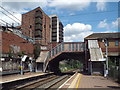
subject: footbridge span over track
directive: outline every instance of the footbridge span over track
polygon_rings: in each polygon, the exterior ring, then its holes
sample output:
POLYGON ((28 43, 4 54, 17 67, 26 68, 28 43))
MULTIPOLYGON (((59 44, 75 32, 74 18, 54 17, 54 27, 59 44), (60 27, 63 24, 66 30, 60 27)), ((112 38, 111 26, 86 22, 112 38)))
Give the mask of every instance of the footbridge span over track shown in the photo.
POLYGON ((48 69, 51 71, 55 72, 59 72, 59 61, 65 60, 66 58, 66 60, 69 59, 73 59, 82 61, 84 64, 84 68, 88 67, 86 66, 86 62, 84 58, 85 58, 84 52, 85 52, 84 42, 64 42, 57 45, 57 46, 49 50, 45 51, 44 50, 42 51, 41 52, 39 57, 37 58, 36 63, 37 63, 36 70, 37 72, 41 71, 39 72, 46 72, 47 68, 48 69))

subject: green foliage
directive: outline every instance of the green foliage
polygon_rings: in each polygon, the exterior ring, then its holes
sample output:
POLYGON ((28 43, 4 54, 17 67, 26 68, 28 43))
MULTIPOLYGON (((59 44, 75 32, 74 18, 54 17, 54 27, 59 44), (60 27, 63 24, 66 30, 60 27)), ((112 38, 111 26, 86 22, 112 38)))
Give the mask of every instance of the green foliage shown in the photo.
POLYGON ((21 57, 26 54, 26 51, 21 51, 23 52, 19 52, 18 51, 17 56, 21 57))
POLYGON ((120 84, 120 63, 118 57, 117 58, 115 57, 111 57, 113 58, 109 58, 108 62, 109 60, 108 64, 109 62, 109 77, 110 77, 115 80, 119 82, 120 84))
POLYGON ((18 52, 17 55, 20 57, 23 55, 22 52, 18 52))
POLYGON ((9 59, 10 58, 12 58, 14 54, 10 52, 8 54, 9 59))
POLYGON ((63 72, 76 69, 79 69, 83 67, 82 63, 79 62, 81 61, 75 60, 65 60, 61 62, 64 62, 64 64, 61 64, 60 62, 59 67, 62 72, 63 72))
POLYGON ((34 58, 37 59, 39 55, 41 50, 39 46, 36 46, 34 50, 34 58))
POLYGON ((116 66, 115 59, 109 59, 108 61, 108 65, 111 66, 116 66))
POLYGON ((25 55, 26 53, 26 51, 22 51, 22 55, 25 55))

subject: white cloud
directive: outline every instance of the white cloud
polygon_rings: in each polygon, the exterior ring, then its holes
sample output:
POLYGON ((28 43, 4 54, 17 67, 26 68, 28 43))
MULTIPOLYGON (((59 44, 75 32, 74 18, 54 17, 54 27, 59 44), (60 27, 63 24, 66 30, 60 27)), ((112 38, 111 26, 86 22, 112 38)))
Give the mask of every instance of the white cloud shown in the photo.
POLYGON ((66 37, 68 35, 72 35, 77 34, 83 32, 88 31, 92 29, 92 26, 87 24, 86 25, 82 23, 74 23, 71 25, 72 24, 67 24, 64 28, 66 37))
POLYGON ((85 31, 87 32, 82 32, 78 34, 69 36, 64 36, 64 41, 67 42, 77 42, 84 41, 84 38, 93 33, 93 31, 85 31))
POLYGON ((3 13, 0 13, 0 17, 2 17, 1 19, 2 19, 2 20, 0 20, 1 23, 4 23, 2 25, 4 25, 5 24, 6 25, 6 23, 5 22, 7 22, 9 26, 9 24, 11 25, 14 24, 14 26, 17 26, 21 24, 21 22, 19 20, 21 20, 21 14, 18 13, 14 13, 11 15, 7 13, 2 11, 3 13), (15 16, 14 18, 13 16, 15 16), (5 16, 8 15, 8 16, 5 16), (8 16, 10 16, 8 17, 8 16), (9 18, 9 17, 11 17, 9 18), (17 17, 15 18, 15 17, 17 17), (13 18, 11 19, 11 18, 13 18), (16 18, 18 18, 16 19, 16 18), (17 19, 19 19, 17 20, 17 19), (6 21, 4 22, 4 21, 6 21), (6 14, 6 15, 5 14, 6 14), (12 16, 13 15, 13 16, 12 16), (3 21, 2 21, 3 20, 3 21))
MULTIPOLYGON (((15 26, 19 24, 15 22, 15 21, 20 22, 19 21, 15 19, 18 18, 21 22, 21 14, 29 11, 30 10, 31 10, 40 6, 41 8, 46 7, 47 3, 47 0, 42 0, 38 2, 36 2, 33 0, 32 0, 28 2, 26 2, 28 1, 24 2, 21 1, 25 1, 25 0, 20 1, 22 2, 8 2, 7 1, 7 0, 5 1, 7 2, 3 2, 2 3, 2 7, 3 7, 8 11, 13 14, 16 18, 13 17, 8 13, 4 10, 0 8, 2 13, 0 13, 0 17, 3 17, 1 19, 5 21, 10 24, 15 23, 15 26), (10 17, 16 21, 11 20, 9 17, 10 17), (7 14, 9 16, 7 16, 3 14, 4 13, 7 14)), ((5 23, 4 22, 0 20, 1 23, 5 23)))
POLYGON ((49 7, 53 7, 62 9, 75 10, 82 10, 86 8, 90 5, 90 1, 92 0, 80 0, 82 1, 76 0, 50 0, 49 4, 48 2, 49 7))
POLYGON ((98 27, 99 28, 105 28, 108 32, 111 31, 109 32, 114 31, 118 31, 119 24, 118 26, 119 23, 120 25, 120 18, 117 18, 116 20, 109 23, 108 24, 107 19, 103 19, 105 20, 99 22, 98 27))
POLYGON ((75 13, 71 13, 68 15, 73 16, 75 15, 75 13))
MULTIPOLYGON (((45 1, 43 0, 28 0, 30 1, 26 0, 2 0, 2 2, 36 2, 45 1)), ((119 2, 119 0, 106 0, 106 2, 119 2)), ((100 2, 105 2, 102 0, 91 0, 91 2, 95 2, 99 1, 100 2)), ((45 0, 50 2, 54 0, 45 0)), ((82 1, 85 2, 87 2, 87 0, 82 1)))
POLYGON ((107 0, 98 0, 98 1, 96 5, 98 11, 105 11, 106 9, 106 2, 105 1, 107 0))
POLYGON ((111 30, 105 30, 107 31, 99 32, 97 33, 112 33, 119 32, 117 31, 113 30, 115 31, 111 30))
POLYGON ((47 1, 46 0, 42 0, 38 2, 3 2, 2 5, 3 7, 10 11, 13 11, 22 13, 24 11, 29 11, 26 9, 33 9, 40 6, 42 8, 47 6, 47 1))
POLYGON ((112 27, 114 28, 118 28, 118 27, 120 24, 120 18, 117 18, 115 22, 114 20, 112 23, 112 27))
MULTIPOLYGON (((97 2, 96 7, 98 11, 102 11, 106 10, 106 2, 108 2, 108 0, 49 0, 48 6, 50 7, 54 7, 60 9, 65 9, 77 11, 83 10, 88 7, 90 7, 88 6, 92 3, 90 2, 97 2)), ((110 3, 110 0, 109 1, 110 3)))
POLYGON ((2 2, 39 2, 44 0, 28 0, 30 1, 26 0, 2 0, 2 2))
POLYGON ((107 22, 106 23, 107 19, 104 20, 99 22, 101 23, 98 24, 99 29, 100 28, 108 28, 109 26, 107 22))
POLYGON ((64 28, 65 34, 64 41, 67 42, 78 41, 82 41, 85 39, 83 38, 91 34, 92 33, 94 33, 90 30, 92 30, 92 26, 87 24, 86 25, 82 23, 74 23, 71 25, 72 24, 67 24, 64 28))

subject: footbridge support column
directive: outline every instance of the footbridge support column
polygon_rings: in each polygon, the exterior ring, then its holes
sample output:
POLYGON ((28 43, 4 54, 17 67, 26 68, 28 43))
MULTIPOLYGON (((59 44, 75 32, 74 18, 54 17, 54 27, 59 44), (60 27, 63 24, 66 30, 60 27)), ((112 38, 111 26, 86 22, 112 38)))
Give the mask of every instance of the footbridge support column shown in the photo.
POLYGON ((41 62, 37 62, 36 65, 36 72, 43 72, 43 64, 45 63, 41 62))

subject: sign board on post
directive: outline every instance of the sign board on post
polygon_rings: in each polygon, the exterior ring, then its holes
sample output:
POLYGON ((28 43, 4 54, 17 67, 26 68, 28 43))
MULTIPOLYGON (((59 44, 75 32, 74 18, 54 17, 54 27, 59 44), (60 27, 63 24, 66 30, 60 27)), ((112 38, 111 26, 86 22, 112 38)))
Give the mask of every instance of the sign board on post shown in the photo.
POLYGON ((5 58, 1 58, 1 61, 5 61, 5 58))
POLYGON ((22 61, 25 61, 27 57, 27 55, 24 55, 22 59, 22 61))
POLYGON ((29 60, 32 60, 32 57, 30 57, 29 60))

